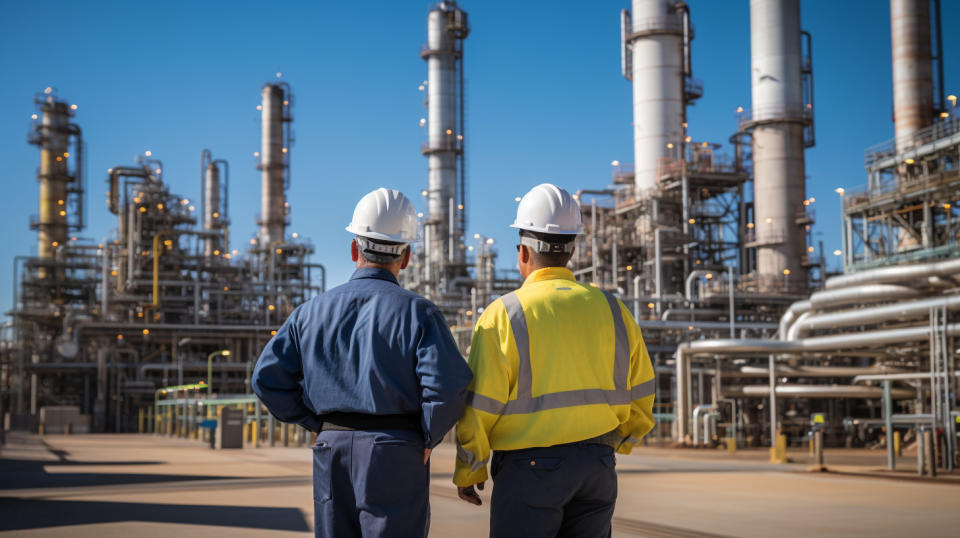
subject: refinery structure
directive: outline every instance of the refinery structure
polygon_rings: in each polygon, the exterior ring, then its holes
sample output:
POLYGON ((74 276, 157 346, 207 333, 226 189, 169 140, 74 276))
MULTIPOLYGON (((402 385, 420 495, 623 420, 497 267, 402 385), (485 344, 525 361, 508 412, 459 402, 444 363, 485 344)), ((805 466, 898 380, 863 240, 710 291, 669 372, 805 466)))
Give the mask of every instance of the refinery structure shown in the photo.
MULTIPOLYGON (((634 163, 613 162, 613 176, 576 187, 587 233, 579 237, 571 268, 580 281, 617 293, 634 313, 657 371, 657 426, 650 439, 688 446, 772 446, 775 458, 783 444, 804 442, 812 432, 820 432, 827 446, 885 447, 891 457, 896 443, 916 443, 930 473, 958 462, 956 388, 960 298, 960 232, 954 215, 960 194, 960 121, 954 115, 956 98, 945 93, 939 0, 890 0, 895 138, 865 151, 865 187, 843 190, 843 215, 820 215, 821 219, 841 221, 843 274, 828 274, 823 247, 812 240, 813 199, 807 197, 804 152, 815 144, 813 36, 802 29, 799 0, 750 0, 750 55, 751 109, 739 110, 726 145, 693 137, 686 110, 706 91, 693 72, 696 13, 679 0, 635 0, 620 14, 622 75, 632 84, 634 163)), ((43 407, 76 406, 94 431, 135 431, 139 428, 190 435, 211 405, 241 405, 260 437, 262 409, 249 388, 249 374, 260 350, 293 307, 325 290, 325 274, 309 243, 287 232, 293 95, 288 85, 275 80, 262 88, 261 209, 258 235, 240 248, 231 246, 227 163, 205 149, 201 153, 202 200, 198 204, 172 193, 161 163, 147 154, 133 165, 113 167, 108 174, 110 212, 117 216, 116 237, 98 245, 72 239, 84 225, 83 137, 70 106, 51 89, 37 95, 37 117, 29 142, 40 147, 40 213, 29 225, 37 232, 38 255, 17 257, 16 296, 2 351, 2 401, 14 427, 35 428, 43 407)), ((467 14, 456 2, 440 2, 429 11, 423 48, 426 139, 420 149, 427 163, 424 212, 411 266, 402 276, 402 284, 438 303, 465 352, 473 323, 486 304, 521 284, 516 272, 498 270, 492 241, 477 233, 467 238, 468 193, 464 45, 470 33, 467 14)))

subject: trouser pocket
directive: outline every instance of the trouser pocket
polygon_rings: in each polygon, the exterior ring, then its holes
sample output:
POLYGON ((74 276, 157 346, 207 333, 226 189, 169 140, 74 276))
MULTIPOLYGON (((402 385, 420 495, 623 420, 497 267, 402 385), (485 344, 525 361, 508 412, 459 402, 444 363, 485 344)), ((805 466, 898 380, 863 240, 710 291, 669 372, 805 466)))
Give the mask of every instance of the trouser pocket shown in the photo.
POLYGON ((331 496, 332 468, 333 451, 331 446, 327 442, 318 440, 316 444, 313 448, 313 489, 314 501, 323 502, 330 500, 331 496))

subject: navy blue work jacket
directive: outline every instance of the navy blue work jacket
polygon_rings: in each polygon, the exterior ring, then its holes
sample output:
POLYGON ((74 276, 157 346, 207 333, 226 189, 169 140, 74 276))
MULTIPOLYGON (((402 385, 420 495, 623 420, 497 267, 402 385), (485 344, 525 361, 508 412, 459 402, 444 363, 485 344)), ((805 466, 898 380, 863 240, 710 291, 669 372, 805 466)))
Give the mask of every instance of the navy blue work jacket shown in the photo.
POLYGON ((377 268, 361 268, 356 271, 348 282, 313 298, 295 309, 266 346, 258 360, 252 379, 253 389, 273 415, 282 421, 300 424, 312 431, 318 431, 322 423, 317 415, 333 412, 347 412, 369 414, 419 414, 426 446, 433 448, 463 413, 467 387, 473 376, 456 345, 441 313, 430 301, 400 287, 392 272, 377 268))

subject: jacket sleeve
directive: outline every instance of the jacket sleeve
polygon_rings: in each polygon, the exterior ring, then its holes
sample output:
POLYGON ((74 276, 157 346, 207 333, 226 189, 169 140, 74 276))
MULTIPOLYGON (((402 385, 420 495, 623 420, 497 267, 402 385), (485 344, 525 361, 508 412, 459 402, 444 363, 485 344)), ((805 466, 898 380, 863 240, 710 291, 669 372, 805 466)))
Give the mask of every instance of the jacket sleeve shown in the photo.
POLYGON ((284 422, 299 424, 311 431, 319 431, 322 424, 315 413, 310 410, 304 402, 302 385, 303 373, 300 349, 300 343, 296 320, 299 308, 292 313, 278 330, 275 336, 267 343, 258 360, 251 381, 253 390, 268 409, 275 417, 284 422))
POLYGON ((417 372, 421 389, 422 428, 426 447, 433 448, 454 425, 462 413, 465 405, 467 387, 471 380, 472 374, 461 354, 443 317, 438 311, 434 311, 426 319, 421 328, 417 349, 417 372))
POLYGON ((624 439, 616 451, 622 454, 629 454, 634 446, 652 429, 655 424, 652 411, 655 396, 656 382, 654 370, 639 327, 628 309, 620 302, 621 310, 631 344, 631 350, 629 374, 629 386, 631 394, 630 414, 626 422, 619 427, 618 431, 624 439))
POLYGON ((474 332, 468 363, 474 374, 473 381, 469 387, 466 410, 457 425, 457 456, 453 481, 460 488, 487 481, 487 466, 491 452, 489 436, 508 400, 512 386, 516 383, 516 374, 507 355, 508 334, 501 335, 498 326, 510 326, 502 303, 494 303, 484 312, 474 332))

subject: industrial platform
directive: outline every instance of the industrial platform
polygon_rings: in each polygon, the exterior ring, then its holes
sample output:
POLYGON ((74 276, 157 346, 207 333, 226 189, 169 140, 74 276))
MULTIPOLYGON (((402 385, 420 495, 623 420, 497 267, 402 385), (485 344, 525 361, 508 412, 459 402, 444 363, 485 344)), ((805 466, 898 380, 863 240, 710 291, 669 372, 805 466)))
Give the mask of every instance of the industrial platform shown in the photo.
MULTIPOLYGON (((311 535, 312 529, 311 452, 306 448, 255 448, 213 451, 199 442, 149 435, 11 435, 0 454, 0 534, 15 536, 121 537, 184 536, 226 537, 311 535)), ((942 476, 935 481, 912 478, 909 456, 902 457, 902 472, 894 474, 874 471, 885 463, 883 451, 827 450, 826 461, 837 461, 839 473, 809 473, 806 451, 790 451, 794 464, 768 464, 765 451, 743 450, 733 455, 717 451, 646 448, 618 458, 619 498, 614 520, 614 536, 854 536, 954 536, 960 522, 960 476, 942 476)), ((452 445, 440 445, 432 459, 432 536, 487 537, 488 503, 478 508, 458 500, 450 479, 455 451, 452 445)), ((490 487, 481 495, 488 502, 490 487)))

